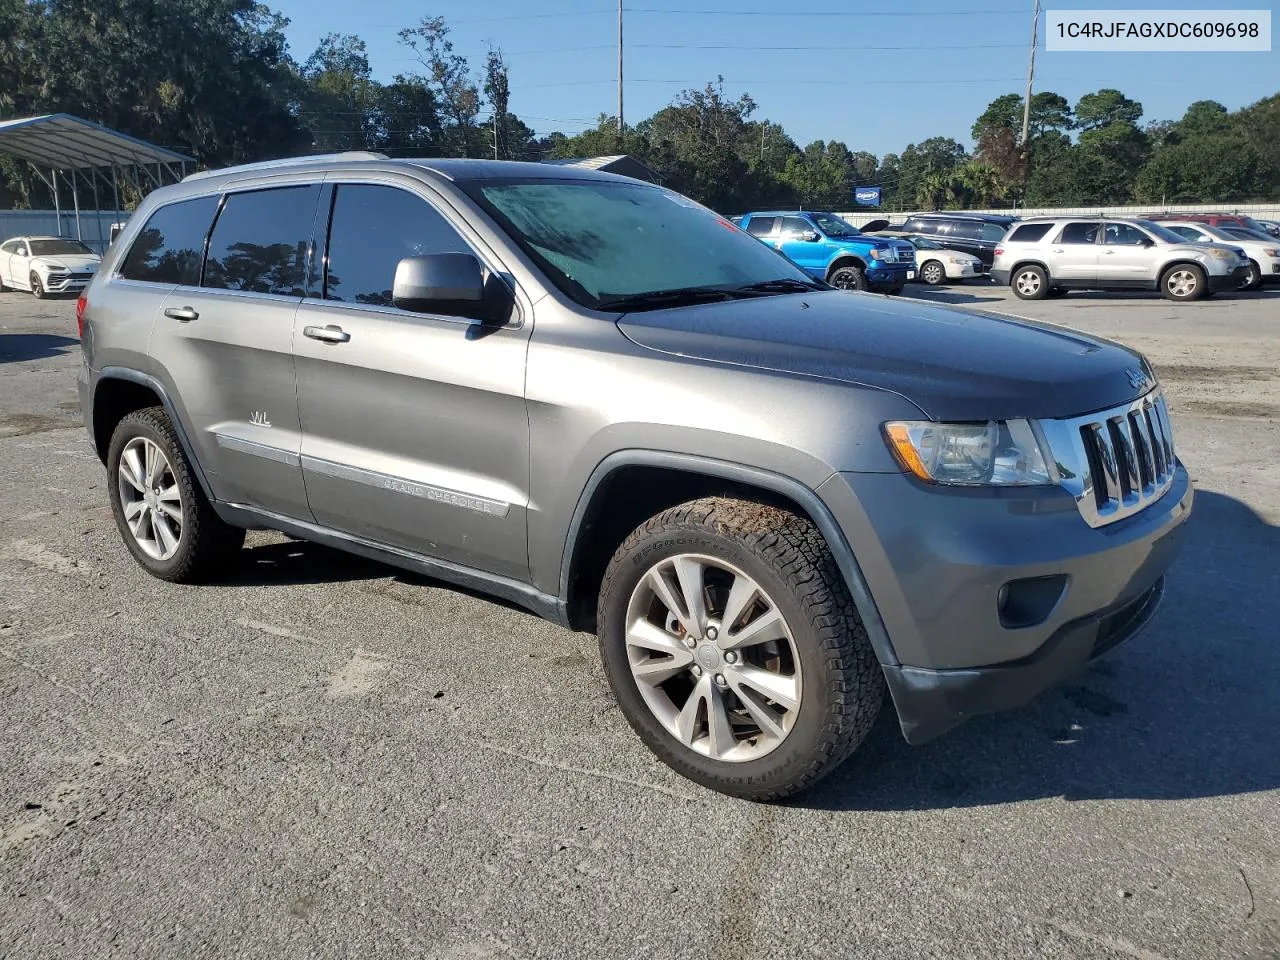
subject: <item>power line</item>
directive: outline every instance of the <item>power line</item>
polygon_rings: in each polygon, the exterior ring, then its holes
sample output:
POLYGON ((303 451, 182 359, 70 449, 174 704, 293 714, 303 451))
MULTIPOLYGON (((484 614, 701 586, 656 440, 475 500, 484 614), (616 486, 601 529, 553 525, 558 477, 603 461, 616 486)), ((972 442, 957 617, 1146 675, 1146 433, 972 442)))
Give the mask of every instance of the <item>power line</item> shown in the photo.
MULTIPOLYGON (((754 79, 725 77, 722 82, 733 85, 753 85, 757 86, 786 85, 849 86, 849 78, 815 79, 773 78, 758 78, 754 79)), ((937 84, 938 80, 924 79, 895 78, 891 79, 858 79, 858 87, 931 84, 937 84)), ((557 87, 614 84, 615 79, 592 79, 534 84, 521 84, 521 90, 557 87)), ((706 78, 696 79, 628 78, 628 83, 671 84, 699 87, 707 82, 706 78)), ((1024 77, 1007 78, 971 78, 947 79, 946 85, 965 84, 1008 83, 1016 84, 1023 82, 1024 77)), ((1049 81, 1059 83, 1076 82, 1065 78, 1059 78, 1049 81)))

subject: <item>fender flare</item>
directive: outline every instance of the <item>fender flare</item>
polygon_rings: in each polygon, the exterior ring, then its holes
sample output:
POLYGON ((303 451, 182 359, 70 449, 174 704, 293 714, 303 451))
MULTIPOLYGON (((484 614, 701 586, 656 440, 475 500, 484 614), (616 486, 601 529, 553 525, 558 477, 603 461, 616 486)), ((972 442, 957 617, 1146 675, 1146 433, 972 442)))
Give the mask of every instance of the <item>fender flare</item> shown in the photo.
POLYGON ((566 536, 562 556, 559 590, 561 604, 568 603, 570 580, 581 527, 597 491, 607 478, 619 469, 632 466, 649 466, 715 477, 765 489, 790 499, 804 510, 823 536, 849 589, 870 641, 880 663, 894 665, 899 662, 858 560, 830 510, 813 489, 788 476, 737 463, 681 453, 641 449, 630 449, 615 452, 604 458, 592 472, 578 499, 566 536))

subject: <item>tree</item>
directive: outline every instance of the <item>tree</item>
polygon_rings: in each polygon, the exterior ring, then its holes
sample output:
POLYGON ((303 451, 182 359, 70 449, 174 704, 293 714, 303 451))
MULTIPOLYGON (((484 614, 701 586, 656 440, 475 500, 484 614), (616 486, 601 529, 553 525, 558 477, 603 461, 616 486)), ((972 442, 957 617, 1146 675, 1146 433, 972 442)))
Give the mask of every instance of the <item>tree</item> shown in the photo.
POLYGON ((1074 116, 1076 123, 1082 131, 1092 131, 1117 123, 1122 123, 1136 127, 1143 113, 1142 104, 1125 97, 1120 91, 1110 88, 1106 88, 1096 92, 1082 96, 1075 107, 1074 116))
POLYGON ((402 29, 399 33, 400 43, 411 50, 427 73, 418 78, 430 89, 442 120, 442 146, 447 155, 467 157, 482 155, 481 137, 475 125, 481 106, 481 91, 471 78, 467 60, 454 52, 453 44, 449 37, 450 29, 442 17, 424 17, 417 27, 402 29))
POLYGON ((371 78, 365 43, 356 36, 330 34, 322 39, 319 45, 303 66, 301 76, 304 86, 299 117, 311 133, 313 148, 320 152, 374 149, 379 145, 378 112, 381 89, 371 78))
POLYGON ((439 156, 442 152, 443 130, 433 94, 421 78, 398 75, 393 82, 381 87, 378 92, 377 121, 377 149, 392 156, 439 156))

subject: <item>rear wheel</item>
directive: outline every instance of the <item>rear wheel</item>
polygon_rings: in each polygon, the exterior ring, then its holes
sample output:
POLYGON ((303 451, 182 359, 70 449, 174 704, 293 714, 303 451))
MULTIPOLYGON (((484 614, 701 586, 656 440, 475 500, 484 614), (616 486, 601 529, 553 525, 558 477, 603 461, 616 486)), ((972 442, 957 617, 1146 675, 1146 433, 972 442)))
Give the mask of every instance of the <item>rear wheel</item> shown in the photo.
POLYGON ((245 531, 223 523, 213 510, 195 478, 164 408, 152 407, 133 412, 122 419, 112 435, 107 460, 112 511, 127 548, 142 567, 159 579, 184 583, 200 582, 221 570, 243 543, 245 531))
POLYGON ((39 275, 33 272, 30 276, 30 286, 33 296, 38 299, 42 299, 46 296, 46 292, 39 275))
POLYGON ((1038 300, 1048 296, 1049 286, 1047 275, 1041 267, 1034 265, 1029 265, 1018 268, 1011 278, 1011 285, 1016 296, 1021 299, 1028 300, 1038 300))
POLYGON ((1200 267, 1189 264, 1177 264, 1165 272, 1160 281, 1161 292, 1166 298, 1177 301, 1191 301, 1203 298, 1207 292, 1207 283, 1205 273, 1200 267))
POLYGON ((829 274, 827 281, 830 285, 840 289, 865 291, 870 287, 863 269, 854 265, 844 265, 836 268, 829 274))
POLYGON ((945 269, 941 263, 935 260, 930 260, 923 264, 920 269, 920 277, 927 284, 933 286, 944 284, 947 279, 945 269))
POLYGON ((636 733, 659 758, 685 777, 723 793, 754 800, 778 800, 811 786, 841 763, 867 737, 883 699, 883 676, 843 579, 820 533, 807 519, 776 507, 726 498, 705 498, 670 508, 642 525, 618 548, 606 571, 599 597, 598 638, 607 676, 620 707, 636 733))

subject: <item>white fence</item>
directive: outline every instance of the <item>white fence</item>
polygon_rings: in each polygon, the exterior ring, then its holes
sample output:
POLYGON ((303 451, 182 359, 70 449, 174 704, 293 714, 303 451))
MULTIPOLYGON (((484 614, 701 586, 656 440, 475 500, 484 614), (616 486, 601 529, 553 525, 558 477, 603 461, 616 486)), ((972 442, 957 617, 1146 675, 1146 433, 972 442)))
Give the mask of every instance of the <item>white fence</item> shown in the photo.
MULTIPOLYGON (((1099 216, 1136 217, 1169 213, 1191 213, 1200 212, 1227 213, 1280 221, 1280 203, 1264 203, 1236 204, 1224 203, 1220 204, 1180 204, 1072 207, 1042 207, 942 211, 938 213, 987 213, 1025 217, 1046 215, 1051 216, 1099 216)), ((893 224, 902 224, 908 213, 864 209, 838 214, 847 221, 859 227, 874 220, 888 219, 893 224)))
MULTIPOLYGON (((61 236, 77 238, 77 223, 74 211, 62 210, 60 223, 56 212, 52 210, 0 210, 0 242, 15 236, 61 236)), ((101 252, 105 250, 110 238, 110 224, 128 219, 128 213, 116 214, 109 211, 81 211, 80 216, 80 239, 89 246, 101 252)))

